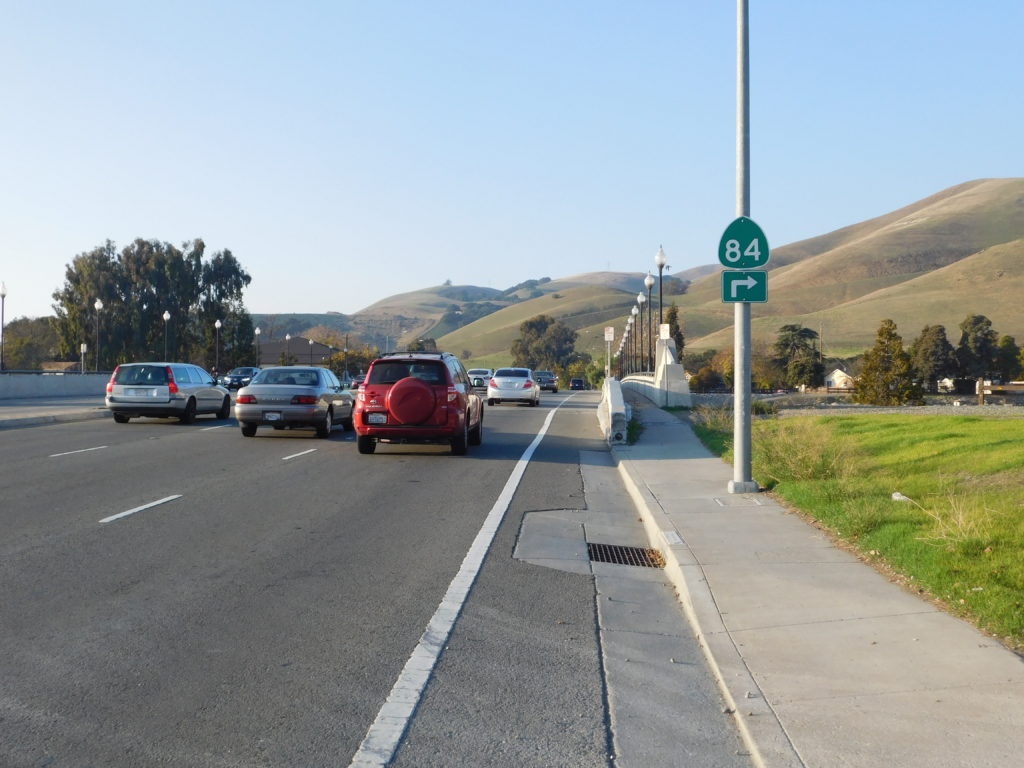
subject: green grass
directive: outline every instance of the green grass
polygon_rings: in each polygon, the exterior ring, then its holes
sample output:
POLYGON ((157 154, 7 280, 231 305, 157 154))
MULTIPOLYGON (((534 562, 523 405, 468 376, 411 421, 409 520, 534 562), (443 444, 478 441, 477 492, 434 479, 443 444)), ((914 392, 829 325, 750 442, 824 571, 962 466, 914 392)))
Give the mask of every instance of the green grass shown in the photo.
MULTIPOLYGON (((1021 441, 1024 419, 906 414, 792 417, 754 421, 752 451, 755 479, 789 505, 810 516, 872 560, 902 576, 907 586, 944 604, 951 613, 966 618, 1015 649, 1024 650, 1024 447, 1021 441), (893 501, 894 491, 905 495, 910 501, 893 501)), ((719 413, 695 413, 698 434, 709 448, 727 457, 732 439, 731 424, 719 413)))

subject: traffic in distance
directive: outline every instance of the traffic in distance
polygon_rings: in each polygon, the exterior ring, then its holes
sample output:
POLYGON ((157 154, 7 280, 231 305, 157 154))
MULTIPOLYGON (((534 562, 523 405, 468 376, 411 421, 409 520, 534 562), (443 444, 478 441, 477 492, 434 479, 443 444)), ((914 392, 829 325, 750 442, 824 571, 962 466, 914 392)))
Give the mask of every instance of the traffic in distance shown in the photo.
MULTIPOLYGON (((314 430, 318 438, 328 438, 335 426, 356 432, 358 452, 372 455, 378 443, 448 444, 455 455, 464 455, 469 447, 482 444, 485 405, 520 404, 537 407, 542 390, 558 393, 558 376, 552 371, 536 371, 523 367, 465 369, 458 357, 446 352, 406 352, 385 354, 371 362, 364 377, 353 380, 351 388, 326 367, 310 366, 237 367, 218 379, 198 366, 169 362, 124 363, 115 369, 107 385, 105 402, 118 424, 140 417, 176 418, 190 424, 199 414, 210 414, 222 420, 232 413, 231 391, 237 391, 232 411, 244 437, 256 437, 258 428, 314 430)), ((585 389, 584 379, 571 379, 571 390, 585 389)))

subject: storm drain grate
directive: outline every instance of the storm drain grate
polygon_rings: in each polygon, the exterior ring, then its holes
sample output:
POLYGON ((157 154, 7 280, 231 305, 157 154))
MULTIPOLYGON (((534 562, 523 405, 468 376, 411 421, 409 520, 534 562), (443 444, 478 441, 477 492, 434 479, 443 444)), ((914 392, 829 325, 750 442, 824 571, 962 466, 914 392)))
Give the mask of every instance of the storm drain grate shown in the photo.
POLYGON ((645 567, 662 568, 665 564, 661 553, 653 549, 616 545, 588 543, 588 554, 591 561, 623 565, 645 567))

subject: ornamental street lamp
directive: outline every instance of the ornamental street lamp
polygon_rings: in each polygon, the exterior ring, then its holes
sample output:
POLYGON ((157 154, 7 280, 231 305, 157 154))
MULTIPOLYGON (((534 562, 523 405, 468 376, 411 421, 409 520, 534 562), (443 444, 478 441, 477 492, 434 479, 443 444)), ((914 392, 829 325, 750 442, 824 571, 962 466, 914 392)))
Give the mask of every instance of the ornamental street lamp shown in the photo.
POLYGON ((641 370, 647 371, 646 350, 644 344, 644 334, 643 330, 644 322, 644 305, 646 298, 642 291, 637 295, 637 302, 639 309, 639 336, 638 359, 641 360, 641 370))
POLYGON ((98 297, 93 305, 96 312, 96 364, 95 371, 98 371, 98 367, 100 352, 99 336, 100 318, 100 312, 104 306, 103 302, 98 297))
POLYGON ((631 316, 629 320, 631 333, 631 371, 636 372, 638 360, 637 356, 638 348, 637 343, 638 325, 636 320, 639 310, 637 306, 633 306, 631 310, 631 316))
POLYGON ((0 372, 5 371, 4 352, 4 316, 5 300, 7 293, 5 282, 0 282, 0 372))
POLYGON ((647 296, 648 318, 648 354, 650 369, 654 371, 653 340, 653 304, 651 300, 651 294, 655 279, 649 272, 643 281, 648 291, 647 296))
POLYGON ((309 352, 310 366, 314 365, 313 364, 313 350, 314 340, 310 338, 309 340, 308 338, 309 352))
POLYGON ((261 330, 258 326, 254 329, 254 333, 257 345, 257 368, 262 364, 260 344, 260 338, 261 330))
POLYGON ((286 340, 286 360, 287 364, 290 364, 290 340, 291 338, 290 333, 287 333, 285 338, 286 340))
POLYGON ((659 327, 663 322, 663 290, 662 279, 663 271, 667 263, 667 257, 662 247, 659 245, 659 250, 655 257, 655 263, 658 268, 659 300, 659 327))
POLYGON ((164 347, 164 360, 168 362, 168 335, 167 337, 168 322, 171 316, 169 311, 165 310, 162 315, 165 324, 164 339, 165 342, 164 347))
POLYGON ((221 320, 217 319, 214 324, 216 333, 215 350, 215 359, 214 374, 215 376, 219 374, 219 335, 222 324, 221 320))

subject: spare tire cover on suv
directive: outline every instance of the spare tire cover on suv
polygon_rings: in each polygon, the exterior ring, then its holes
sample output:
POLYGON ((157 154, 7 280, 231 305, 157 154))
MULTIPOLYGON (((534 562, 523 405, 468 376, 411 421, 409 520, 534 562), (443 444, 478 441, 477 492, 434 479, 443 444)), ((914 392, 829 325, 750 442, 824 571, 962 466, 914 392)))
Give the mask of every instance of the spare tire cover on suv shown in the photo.
POLYGON ((432 388, 426 382, 414 377, 406 377, 392 385, 386 397, 386 406, 392 418, 400 424, 419 424, 426 420, 433 414, 435 405, 435 397, 432 388))

